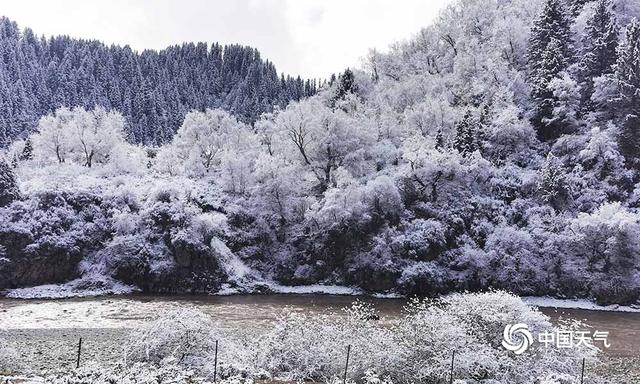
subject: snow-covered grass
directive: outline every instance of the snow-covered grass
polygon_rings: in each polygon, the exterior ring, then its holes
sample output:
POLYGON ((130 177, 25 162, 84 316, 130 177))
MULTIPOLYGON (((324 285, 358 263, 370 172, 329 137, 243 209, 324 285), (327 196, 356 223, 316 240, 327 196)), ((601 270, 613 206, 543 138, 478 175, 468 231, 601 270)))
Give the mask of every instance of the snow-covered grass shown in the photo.
MULTIPOLYGON (((44 377, 25 377, 8 378, 10 384, 14 381, 18 383, 75 384, 85 383, 88 384, 111 384, 115 383, 122 384, 209 384, 213 382, 198 376, 194 371, 177 365, 174 363, 161 366, 157 366, 150 364, 136 364, 129 366, 120 365, 115 367, 103 367, 94 364, 68 372, 48 375, 44 377)), ((226 383, 233 384, 240 384, 240 381, 230 380, 226 383)))

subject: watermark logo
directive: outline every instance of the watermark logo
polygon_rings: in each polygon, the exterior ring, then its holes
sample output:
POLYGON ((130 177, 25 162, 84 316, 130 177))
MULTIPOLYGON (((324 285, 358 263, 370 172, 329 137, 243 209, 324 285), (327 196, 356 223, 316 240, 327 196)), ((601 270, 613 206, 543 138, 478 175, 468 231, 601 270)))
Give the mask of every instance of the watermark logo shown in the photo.
MULTIPOLYGON (((546 348, 553 347, 558 349, 575 348, 582 346, 596 349, 595 342, 602 343, 604 348, 609 348, 610 344, 608 340, 609 332, 599 331, 589 332, 585 331, 556 329, 551 331, 543 331, 537 335, 537 342, 546 348)), ((529 349, 534 342, 534 337, 530 331, 528 325, 523 323, 509 324, 504 328, 502 345, 506 349, 513 352, 517 355, 522 354, 529 349)))
POLYGON ((517 355, 524 353, 529 348, 533 342, 533 336, 529 330, 527 324, 522 323, 512 325, 510 324, 505 327, 503 334, 503 339, 502 344, 504 348, 515 353, 517 355))

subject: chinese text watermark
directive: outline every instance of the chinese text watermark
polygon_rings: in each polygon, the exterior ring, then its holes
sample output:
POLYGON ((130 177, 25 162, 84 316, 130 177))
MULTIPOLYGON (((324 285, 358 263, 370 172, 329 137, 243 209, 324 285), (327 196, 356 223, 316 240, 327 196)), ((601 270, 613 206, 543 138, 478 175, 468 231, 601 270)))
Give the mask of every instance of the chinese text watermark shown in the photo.
POLYGON ((546 348, 554 347, 560 349, 577 348, 582 346, 587 347, 594 347, 596 343, 601 343, 604 348, 610 348, 609 338, 609 332, 601 331, 597 331, 567 330, 559 329, 544 331, 539 333, 536 340, 526 324, 520 323, 518 324, 510 324, 505 327, 503 334, 503 339, 502 344, 504 348, 515 353, 516 355, 520 355, 529 349, 535 340, 546 348))

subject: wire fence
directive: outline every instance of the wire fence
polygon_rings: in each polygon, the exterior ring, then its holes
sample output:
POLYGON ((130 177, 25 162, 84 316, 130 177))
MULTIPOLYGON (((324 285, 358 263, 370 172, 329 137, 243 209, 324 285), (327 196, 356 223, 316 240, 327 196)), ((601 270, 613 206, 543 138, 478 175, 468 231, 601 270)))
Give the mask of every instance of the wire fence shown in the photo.
MULTIPOLYGON (((352 346, 350 344, 346 346, 345 363, 342 380, 343 384, 346 384, 349 377, 349 362, 351 355, 352 346)), ((455 379, 455 362, 456 352, 453 350, 451 357, 451 362, 448 377, 448 383, 453 384, 455 379)), ((218 351, 219 341, 215 339, 214 360, 214 364, 213 383, 217 382, 218 356, 218 351)), ((79 337, 76 361, 76 368, 80 368, 81 364, 82 346, 82 337, 79 337)), ((586 359, 584 357, 581 362, 580 377, 579 384, 584 384, 586 363, 586 359)))

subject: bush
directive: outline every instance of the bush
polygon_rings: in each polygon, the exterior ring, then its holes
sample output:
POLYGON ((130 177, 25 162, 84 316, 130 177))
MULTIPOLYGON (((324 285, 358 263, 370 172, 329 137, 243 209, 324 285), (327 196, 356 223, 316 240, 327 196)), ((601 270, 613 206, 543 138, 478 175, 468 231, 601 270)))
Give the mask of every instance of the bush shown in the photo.
MULTIPOLYGON (((452 352, 456 353, 455 376, 462 380, 491 383, 527 383, 555 377, 577 378, 579 365, 574 363, 584 357, 595 361, 596 350, 584 347, 569 349, 546 348, 535 342, 525 354, 517 355, 502 348, 503 329, 509 324, 525 323, 534 335, 544 331, 556 331, 545 315, 527 305, 518 297, 502 292, 472 294, 455 294, 436 301, 415 300, 409 303, 404 316, 394 321, 380 319, 372 306, 359 302, 346 309, 344 317, 328 314, 311 317, 296 312, 285 312, 278 320, 273 328, 249 344, 238 344, 237 340, 225 339, 224 344, 227 349, 243 352, 227 355, 225 361, 231 361, 232 368, 227 370, 227 375, 243 372, 250 377, 264 377, 288 380, 313 380, 330 381, 344 372, 347 345, 351 345, 349 376, 353 378, 375 377, 394 382, 437 382, 448 378, 452 352)), ((185 314, 173 315, 157 322, 140 336, 142 343, 136 348, 144 352, 143 356, 155 356, 144 361, 160 361, 168 356, 178 359, 187 365, 192 363, 181 356, 201 356, 193 362, 201 365, 209 353, 213 336, 210 332, 210 321, 203 315, 189 311, 185 314), (185 347, 185 326, 177 325, 174 317, 183 318, 186 316, 203 338, 210 337, 201 345, 185 347), (144 341, 151 336, 160 341, 158 346, 144 341), (198 328, 204 323, 205 331, 198 328)))
POLYGON ((145 327, 134 332, 130 337, 131 342, 127 346, 125 352, 125 362, 147 362, 157 364, 171 362, 186 366, 203 368, 212 361, 211 355, 214 351, 215 345, 215 340, 221 338, 219 334, 215 332, 215 327, 209 316, 195 309, 182 309, 170 311, 145 327))
POLYGON ((627 279, 619 277, 609 278, 604 278, 596 280, 591 290, 591 292, 596 301, 600 305, 609 305, 613 304, 628 305, 637 304, 640 300, 640 287, 627 279))
POLYGON ((449 281, 448 270, 443 268, 432 262, 417 262, 409 267, 405 268, 397 283, 399 292, 408 296, 417 295, 422 296, 433 297, 439 294, 447 291, 447 282, 449 281))
POLYGON ((290 380, 327 380, 333 377, 339 377, 344 370, 347 346, 351 344, 351 354, 349 368, 350 375, 361 378, 369 368, 380 372, 396 355, 390 330, 380 326, 374 319, 378 316, 371 306, 357 301, 352 307, 345 309, 346 317, 340 318, 330 314, 311 317, 293 312, 284 313, 273 329, 265 334, 258 342, 259 350, 255 369, 266 371, 275 377, 290 380))

